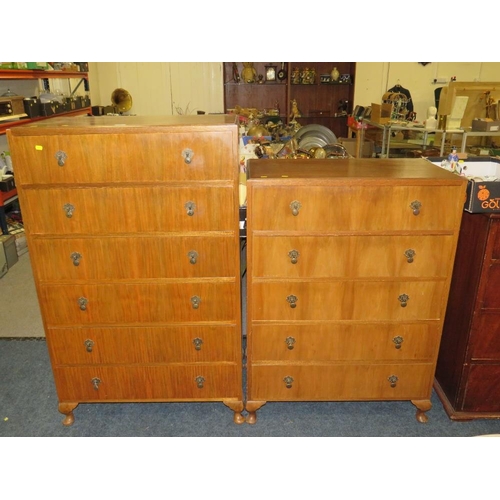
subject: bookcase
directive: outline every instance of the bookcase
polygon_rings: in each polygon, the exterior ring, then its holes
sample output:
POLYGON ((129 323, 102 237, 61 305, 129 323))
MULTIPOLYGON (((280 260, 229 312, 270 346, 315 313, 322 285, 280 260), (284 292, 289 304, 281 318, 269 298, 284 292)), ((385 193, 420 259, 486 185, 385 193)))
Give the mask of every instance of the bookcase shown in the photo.
POLYGON ((346 137, 348 132, 347 115, 352 113, 356 62, 265 62, 243 63, 225 62, 223 66, 224 96, 224 112, 233 112, 237 106, 244 108, 256 108, 264 113, 269 110, 277 111, 284 124, 291 120, 291 103, 295 98, 301 115, 297 120, 301 125, 318 124, 325 126, 332 130, 337 137, 346 137), (243 77, 244 64, 252 64, 255 71, 255 81, 248 83, 243 77), (338 81, 332 81, 331 74, 335 67, 340 75, 338 81), (308 73, 310 77, 312 71, 315 77, 303 78, 308 73))

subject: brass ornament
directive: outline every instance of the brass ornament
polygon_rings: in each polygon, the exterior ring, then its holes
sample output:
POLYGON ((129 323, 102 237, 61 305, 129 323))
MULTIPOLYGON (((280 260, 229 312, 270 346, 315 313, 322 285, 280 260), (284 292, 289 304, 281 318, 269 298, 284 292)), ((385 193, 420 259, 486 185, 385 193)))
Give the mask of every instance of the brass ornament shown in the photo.
POLYGON ((118 111, 121 113, 129 111, 132 107, 133 104, 132 97, 128 91, 122 88, 117 88, 112 92, 111 99, 112 104, 117 107, 118 111))

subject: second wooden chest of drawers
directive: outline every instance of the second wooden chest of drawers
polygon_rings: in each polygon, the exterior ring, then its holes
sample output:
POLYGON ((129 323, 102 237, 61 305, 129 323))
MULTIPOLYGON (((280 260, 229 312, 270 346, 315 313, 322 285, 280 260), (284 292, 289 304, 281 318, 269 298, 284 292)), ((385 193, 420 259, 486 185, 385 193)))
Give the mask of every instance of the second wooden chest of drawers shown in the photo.
POLYGON ((410 400, 417 407, 417 420, 424 422, 431 405, 430 398, 465 194, 465 180, 421 159, 357 160, 249 160, 247 224, 248 272, 247 336, 248 394, 246 406, 249 424, 256 422, 256 411, 268 401, 410 400))

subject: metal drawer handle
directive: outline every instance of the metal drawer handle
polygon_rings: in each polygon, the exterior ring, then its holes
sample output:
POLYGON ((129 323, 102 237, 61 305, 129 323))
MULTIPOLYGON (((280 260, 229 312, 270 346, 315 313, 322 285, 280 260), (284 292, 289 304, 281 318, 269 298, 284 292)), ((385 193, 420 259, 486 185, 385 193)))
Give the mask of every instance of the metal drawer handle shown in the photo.
POLYGON ((94 387, 94 390, 98 390, 101 382, 100 378, 94 377, 91 381, 94 387))
POLYGON ((196 205, 194 202, 190 201, 189 201, 184 204, 188 216, 192 216, 194 215, 194 211, 196 207, 196 205))
POLYGON ((93 351, 94 341, 93 341, 90 339, 86 339, 84 342, 85 348, 86 346, 86 351, 90 353, 93 351))
POLYGON ((401 305, 401 307, 406 307, 407 305, 408 299, 409 301, 409 296, 406 294, 401 294, 400 296, 399 294, 398 300, 400 301, 401 305))
POLYGON ((81 254, 77 252, 73 252, 70 256, 71 260, 72 259, 74 266, 79 266, 82 256, 81 254))
POLYGON ((75 209, 74 205, 68 203, 63 206, 63 210, 65 211, 67 217, 70 218, 73 216, 75 209))
POLYGON ((295 200, 291 202, 290 207, 292 211, 292 215, 296 217, 299 213, 299 211, 302 206, 300 202, 296 200, 295 200))
POLYGON ((82 311, 86 311, 88 302, 88 299, 84 297, 80 297, 79 299, 78 297, 78 303, 79 307, 82 311))
POLYGON ((401 349, 401 346, 404 340, 403 337, 399 336, 395 336, 392 341, 394 342, 396 350, 397 349, 401 349))
POLYGON ((197 376, 195 380, 198 388, 201 389, 204 387, 205 378, 202 376, 197 376))
POLYGON ((190 263, 194 265, 197 262, 198 254, 196 251, 192 250, 187 253, 187 255, 189 258, 190 263))
POLYGON ((300 254, 297 250, 294 249, 289 252, 288 253, 289 258, 291 259, 291 263, 294 264, 296 264, 298 260, 298 258, 300 254))
POLYGON ((290 350, 292 350, 294 349, 294 345, 296 341, 297 340, 293 337, 290 336, 285 339, 285 343, 287 344, 287 348, 290 350))
POLYGON ((422 205, 420 201, 416 200, 412 202, 411 201, 410 207, 412 210, 414 215, 416 216, 420 214, 420 209, 422 205))
POLYGON ((192 161, 194 154, 194 153, 191 149, 187 148, 182 151, 182 157, 183 157, 186 164, 190 164, 192 161))
POLYGON ((287 389, 293 388, 292 387, 292 385, 294 381, 293 377, 289 376, 285 376, 283 380, 285 383, 287 389))
POLYGON ((404 253, 405 257, 407 258, 407 262, 409 263, 413 263, 414 259, 414 258, 416 254, 415 250, 411 249, 407 249, 404 253))
POLYGON ((398 381, 398 377, 395 375, 390 375, 392 376, 388 377, 388 381, 390 382, 390 386, 393 388, 395 388, 398 381))
POLYGON ((195 347, 195 350, 200 351, 201 349, 202 343, 203 345, 203 340, 200 338, 196 338, 192 341, 195 347))
POLYGON ((198 296, 194 296, 190 298, 192 305, 193 309, 198 309, 200 305, 201 301, 201 298, 198 296))
POLYGON ((63 166, 65 165, 65 162, 67 158, 67 154, 63 151, 57 151, 55 154, 55 158, 57 159, 58 165, 62 167, 63 166))
POLYGON ((286 300, 290 305, 291 308, 296 308, 298 299, 295 295, 289 295, 286 300))

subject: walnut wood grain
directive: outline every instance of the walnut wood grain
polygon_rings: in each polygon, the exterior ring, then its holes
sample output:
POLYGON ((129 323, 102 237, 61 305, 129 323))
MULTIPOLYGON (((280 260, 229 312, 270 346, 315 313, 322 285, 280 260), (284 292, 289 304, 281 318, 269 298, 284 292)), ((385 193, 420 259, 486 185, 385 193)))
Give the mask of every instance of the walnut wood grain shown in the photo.
POLYGON ((238 127, 233 117, 200 115, 196 117, 96 117, 61 119, 8 131, 9 142, 16 167, 16 179, 34 275, 61 412, 66 415, 63 425, 74 423, 73 411, 80 402, 161 402, 220 401, 232 410, 235 424, 244 422, 243 412, 240 276, 238 127))
POLYGON ((262 401, 333 401, 408 400, 417 407, 416 420, 426 422, 431 408, 430 399, 464 200, 465 181, 421 159, 399 160, 392 159, 374 162, 369 160, 301 161, 249 160, 247 224, 248 299, 247 308, 248 423, 255 423, 262 401))

